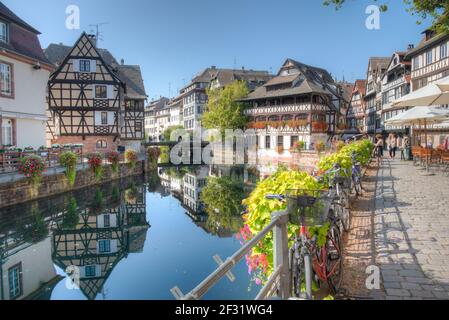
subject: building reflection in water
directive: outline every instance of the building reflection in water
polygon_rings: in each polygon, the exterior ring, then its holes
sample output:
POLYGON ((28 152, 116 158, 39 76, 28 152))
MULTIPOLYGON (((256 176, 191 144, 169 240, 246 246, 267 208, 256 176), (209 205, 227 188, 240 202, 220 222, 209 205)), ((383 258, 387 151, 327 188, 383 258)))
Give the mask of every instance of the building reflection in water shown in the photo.
MULTIPOLYGON (((252 190, 259 179, 259 173, 256 167, 236 166, 224 166, 215 165, 211 166, 171 167, 160 168, 158 174, 161 184, 164 188, 163 194, 170 194, 180 201, 186 213, 196 225, 200 227, 208 233, 216 235, 220 237, 232 237, 242 226, 241 211, 237 212, 233 212, 231 217, 223 218, 223 214, 219 212, 207 212, 205 204, 202 199, 201 194, 202 190, 209 184, 209 179, 218 178, 225 178, 230 180, 241 186, 242 190, 238 199, 230 199, 229 206, 233 201, 241 202, 245 196, 252 190)), ((217 190, 217 192, 222 192, 222 190, 217 190)))
POLYGON ((24 205, 0 212, 0 227, 1 283, 0 298, 4 300, 15 299, 49 299, 54 286, 63 278, 56 274, 54 264, 65 270, 69 267, 76 267, 79 271, 80 281, 80 289, 88 299, 95 299, 102 290, 105 283, 116 265, 129 254, 142 252, 149 227, 146 216, 145 186, 141 181, 133 182, 125 180, 115 183, 95 189, 89 189, 24 205))

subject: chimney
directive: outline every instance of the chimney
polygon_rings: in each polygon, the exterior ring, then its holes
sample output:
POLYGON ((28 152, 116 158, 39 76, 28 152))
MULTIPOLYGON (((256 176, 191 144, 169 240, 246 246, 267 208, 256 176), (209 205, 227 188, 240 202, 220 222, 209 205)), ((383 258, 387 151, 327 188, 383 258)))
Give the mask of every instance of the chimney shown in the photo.
POLYGON ((245 67, 243 65, 242 67, 242 71, 245 71, 245 67))
POLYGON ((123 58, 121 60, 121 65, 124 65, 125 62, 123 58))
POLYGON ((97 47, 97 40, 95 35, 88 35, 88 36, 95 47, 97 47))
POLYGON ((211 69, 215 70, 216 68, 216 66, 211 66, 211 69))
POLYGON ((409 44, 408 46, 408 50, 410 50, 414 49, 414 44, 409 44))

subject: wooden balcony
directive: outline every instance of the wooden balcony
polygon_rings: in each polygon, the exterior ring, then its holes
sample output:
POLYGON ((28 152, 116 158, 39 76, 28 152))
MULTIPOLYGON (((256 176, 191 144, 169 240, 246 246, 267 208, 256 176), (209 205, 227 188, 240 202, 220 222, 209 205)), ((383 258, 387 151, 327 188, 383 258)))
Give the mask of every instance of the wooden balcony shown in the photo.
POLYGON ((292 114, 305 113, 309 113, 314 111, 323 112, 329 111, 328 106, 321 104, 302 103, 300 104, 283 105, 273 106, 263 106, 255 108, 245 110, 245 115, 251 116, 255 116, 268 115, 266 116, 275 115, 292 114))

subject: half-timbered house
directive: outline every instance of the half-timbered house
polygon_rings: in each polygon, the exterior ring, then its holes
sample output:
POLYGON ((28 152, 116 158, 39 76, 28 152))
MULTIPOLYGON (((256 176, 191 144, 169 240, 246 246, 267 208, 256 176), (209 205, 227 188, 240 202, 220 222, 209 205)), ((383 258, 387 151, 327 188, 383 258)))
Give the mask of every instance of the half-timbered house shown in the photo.
POLYGON ((395 132, 396 133, 403 132, 405 128, 403 126, 391 125, 385 124, 385 121, 407 110, 407 108, 401 107, 393 107, 392 103, 396 100, 409 93, 410 93, 411 67, 410 61, 404 61, 405 52, 395 52, 393 55, 386 71, 382 78, 382 109, 381 128, 387 133, 395 132))
POLYGON ((387 68, 390 60, 388 57, 370 57, 368 65, 366 91, 365 97, 366 109, 366 118, 364 131, 372 136, 380 129, 381 131, 381 120, 382 106, 381 101, 382 97, 381 92, 381 79, 387 68))
MULTIPOLYGON (((113 193, 109 196, 103 198, 103 193, 99 191, 94 195, 87 195, 88 201, 76 209, 77 223, 72 225, 63 222, 58 223, 52 234, 52 256, 54 263, 67 272, 76 273, 79 278, 79 288, 89 300, 95 299, 101 292, 105 283, 117 264, 130 253, 137 253, 142 252, 149 227, 146 217, 146 207, 144 187, 131 187, 115 197, 113 193)), ((66 216, 74 213, 67 211, 66 216)))
POLYGON ((326 142, 336 132, 337 117, 344 102, 341 90, 330 74, 326 70, 301 63, 291 59, 287 59, 275 77, 251 93, 244 100, 251 105, 245 112, 251 119, 249 127, 257 130, 259 152, 288 151, 298 141, 304 141, 309 148, 319 141, 326 142))
POLYGON ((47 82, 50 74, 54 69, 53 65, 49 62, 45 56, 38 38, 40 32, 35 29, 15 14, 0 1, 0 149, 11 147, 25 148, 32 147, 36 149, 46 144, 46 124, 47 120, 45 99, 47 82))
POLYGON ((73 47, 51 44, 45 51, 46 55, 57 67, 56 71, 51 75, 48 84, 48 109, 50 118, 48 127, 52 143, 64 144, 69 143, 80 143, 84 145, 86 152, 98 151, 103 152, 117 150, 118 146, 138 148, 140 142, 144 136, 144 103, 146 96, 140 69, 138 66, 130 66, 118 63, 109 51, 97 48, 95 37, 83 33, 73 47))
MULTIPOLYGON (((433 30, 427 30, 423 32, 423 37, 419 43, 408 51, 404 59, 411 62, 411 91, 415 91, 442 78, 449 76, 449 53, 448 49, 449 43, 449 33, 442 33, 438 34, 433 30)), ((434 146, 444 144, 445 139, 449 137, 449 127, 447 123, 431 125, 427 127, 429 141, 432 141, 434 146)), ((444 107, 448 107, 446 104, 444 107)))
POLYGON ((365 112, 365 104, 366 80, 356 80, 353 88, 351 100, 347 113, 347 122, 348 130, 355 133, 360 133, 364 132, 366 115, 365 112))

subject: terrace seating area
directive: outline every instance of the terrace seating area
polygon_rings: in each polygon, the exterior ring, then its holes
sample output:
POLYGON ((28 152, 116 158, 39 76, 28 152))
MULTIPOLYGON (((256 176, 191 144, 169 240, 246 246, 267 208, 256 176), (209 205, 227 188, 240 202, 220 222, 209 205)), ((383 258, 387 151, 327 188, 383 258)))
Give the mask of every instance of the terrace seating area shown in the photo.
POLYGON ((413 156, 414 165, 423 167, 428 168, 433 166, 439 170, 444 174, 449 176, 449 150, 425 148, 421 146, 414 146, 411 151, 413 156))

